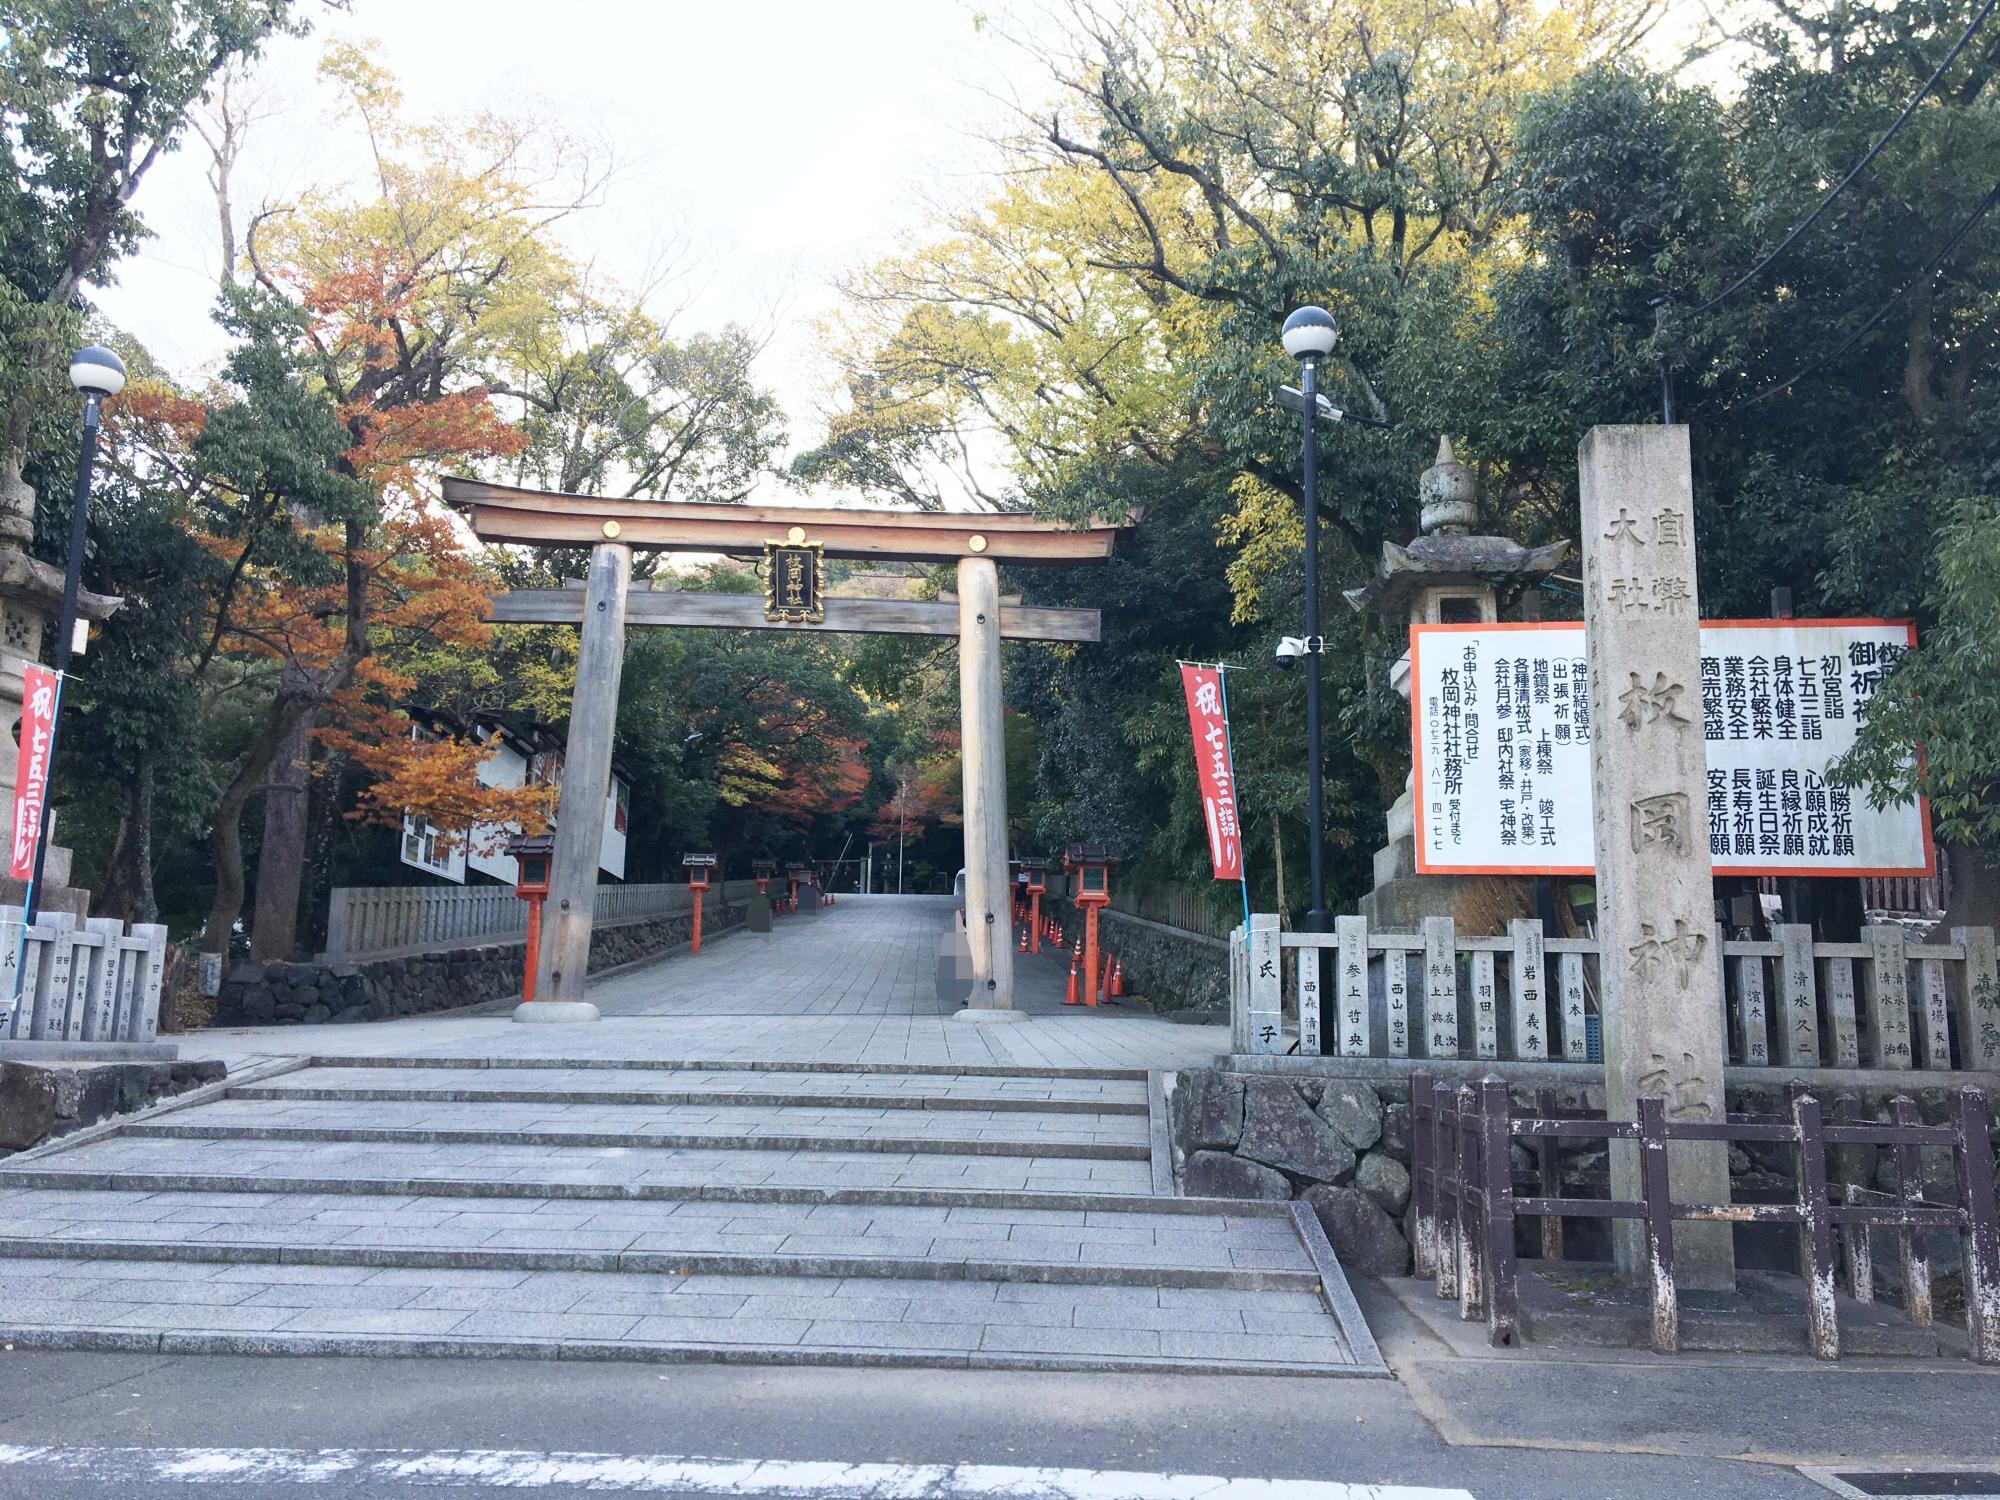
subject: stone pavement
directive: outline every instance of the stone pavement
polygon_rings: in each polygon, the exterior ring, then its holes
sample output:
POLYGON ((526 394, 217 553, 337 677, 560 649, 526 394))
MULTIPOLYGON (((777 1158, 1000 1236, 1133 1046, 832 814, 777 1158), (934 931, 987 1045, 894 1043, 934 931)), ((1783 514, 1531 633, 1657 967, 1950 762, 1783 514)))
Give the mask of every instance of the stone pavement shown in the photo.
MULTIPOLYGON (((776 1062, 1059 1068, 1171 1069, 1203 1065, 1228 1048, 1226 1027, 1176 1025, 1127 1008, 1062 1008, 1069 956, 1045 948, 1040 955, 1016 956, 1018 1003, 1034 1020, 1000 1027, 954 1023, 935 999, 936 944, 948 934, 956 904, 950 897, 845 896, 823 913, 779 918, 768 938, 733 930, 695 956, 681 955, 592 980, 589 994, 606 1018, 596 1025, 560 1028, 560 1055, 576 1059, 647 1058, 766 1064, 776 1062)), ((182 1056, 241 1062, 258 1056, 477 1056, 495 1058, 557 1056, 547 1036, 509 1022, 512 1004, 359 1026, 269 1027, 202 1032, 181 1040, 182 1056)))
POLYGON ((607 1020, 586 1026, 517 1026, 501 1015, 201 1035, 186 1050, 232 1060, 231 1082, 0 1166, 0 1335, 20 1346, 294 1354, 367 1353, 1318 1374, 1385 1373, 1317 1222, 1298 1206, 1175 1197, 1158 1069, 1207 1059, 1222 1045, 1218 1028, 1182 1028, 1127 1009, 1061 1010, 1066 957, 1024 958, 1028 1021, 971 1027, 942 1014, 933 989, 936 945, 952 918, 948 899, 851 898, 815 918, 788 918, 770 938, 731 937, 705 952, 603 979, 592 990, 607 1020))

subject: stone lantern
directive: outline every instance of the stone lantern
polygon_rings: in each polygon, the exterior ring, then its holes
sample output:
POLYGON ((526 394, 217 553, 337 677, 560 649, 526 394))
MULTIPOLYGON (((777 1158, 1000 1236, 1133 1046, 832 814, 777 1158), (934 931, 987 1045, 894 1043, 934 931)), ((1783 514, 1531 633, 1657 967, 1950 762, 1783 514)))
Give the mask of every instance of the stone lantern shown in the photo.
MULTIPOLYGON (((1407 643, 1407 628, 1418 624, 1496 624, 1501 607, 1552 574, 1570 548, 1567 541, 1532 548, 1505 537, 1477 534, 1479 515, 1475 475, 1457 460, 1448 436, 1441 438, 1436 459, 1418 480, 1421 534, 1405 546, 1387 542, 1371 581, 1344 594, 1352 609, 1380 614, 1407 643)), ((1451 915, 1465 933, 1500 931, 1508 918, 1528 914, 1532 905, 1527 879, 1501 876, 1417 876, 1413 784, 1407 777, 1404 790, 1386 814, 1388 842, 1374 857, 1375 887, 1359 904, 1372 925, 1387 930, 1417 930, 1425 916, 1451 915)), ((1405 699, 1410 695, 1410 657, 1406 647, 1391 670, 1391 684, 1405 699)))

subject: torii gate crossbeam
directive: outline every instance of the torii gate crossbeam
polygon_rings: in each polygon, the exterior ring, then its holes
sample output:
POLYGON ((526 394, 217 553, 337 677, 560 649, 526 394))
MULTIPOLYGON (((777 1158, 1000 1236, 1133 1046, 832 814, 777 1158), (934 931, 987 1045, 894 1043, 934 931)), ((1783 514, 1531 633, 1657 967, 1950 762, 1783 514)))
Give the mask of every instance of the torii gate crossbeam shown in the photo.
POLYGON ((604 799, 607 792, 626 625, 632 623, 772 629, 754 600, 733 596, 631 592, 633 550, 750 553, 782 540, 818 542, 827 557, 956 563, 958 601, 828 600, 825 624, 789 628, 959 635, 968 938, 974 974, 972 1002, 957 1015, 967 1021, 1013 1021, 1013 948, 1008 940, 1007 815, 999 643, 1003 638, 1096 641, 1102 633, 1096 610, 1028 609, 1001 601, 996 564, 1076 565, 1109 560, 1120 525, 1073 528, 1023 515, 678 504, 615 500, 446 479, 443 493, 483 542, 591 548, 585 589, 524 591, 494 600, 494 620, 581 624, 581 636, 548 905, 555 929, 542 946, 541 998, 518 1007, 516 1020, 594 1020, 598 1011, 584 997, 604 799))

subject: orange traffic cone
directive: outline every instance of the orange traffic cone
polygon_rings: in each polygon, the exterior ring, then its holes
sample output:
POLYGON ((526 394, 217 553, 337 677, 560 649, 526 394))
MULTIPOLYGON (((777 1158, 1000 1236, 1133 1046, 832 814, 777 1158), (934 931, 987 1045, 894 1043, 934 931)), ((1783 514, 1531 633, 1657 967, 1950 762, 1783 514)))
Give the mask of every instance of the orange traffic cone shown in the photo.
POLYGON ((1122 959, 1114 964, 1110 981, 1108 993, 1111 998, 1120 998, 1124 996, 1125 990, 1122 974, 1122 959))
POLYGON ((1022 953, 1029 952, 1029 931, 1028 924, 1023 923, 1020 928, 1018 946, 1018 951, 1022 953))
POLYGON ((1079 997, 1079 976, 1080 952, 1073 950, 1064 1002, 1064 1006, 1077 1006, 1082 1003, 1079 997))

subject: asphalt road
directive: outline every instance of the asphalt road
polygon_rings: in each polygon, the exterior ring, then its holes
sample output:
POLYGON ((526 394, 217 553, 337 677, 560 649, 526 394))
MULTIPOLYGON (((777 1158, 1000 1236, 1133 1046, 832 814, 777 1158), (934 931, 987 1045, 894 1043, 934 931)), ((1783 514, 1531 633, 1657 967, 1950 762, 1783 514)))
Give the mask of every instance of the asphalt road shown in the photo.
POLYGON ((223 1500, 300 1500, 301 1493, 405 1500, 447 1488, 453 1495, 601 1496, 608 1492, 856 1497, 984 1495, 1126 1497, 1256 1494, 1263 1500, 1357 1500, 1368 1491, 1275 1486, 1217 1491, 1186 1476, 1417 1487, 1408 1500, 1527 1500, 1700 1495, 1705 1500, 1783 1500, 1827 1495, 1784 1464, 1704 1456, 1678 1438, 1672 1452, 1594 1452, 1564 1446, 1622 1434, 1647 1394, 1598 1373, 1601 1423, 1565 1389, 1533 1395, 1548 1370, 1524 1365, 1477 1380, 1474 1410, 1506 1426, 1510 1407, 1539 1413, 1533 1433, 1460 1432, 1448 1443, 1419 1406, 1434 1397, 1435 1370, 1414 1388, 1390 1380, 1163 1377, 402 1360, 307 1360, 19 1352, 0 1354, 0 1495, 9 1500, 109 1500, 139 1494, 223 1500), (681 1474, 660 1455, 787 1464, 760 1477, 710 1464, 681 1474), (566 1471, 545 1454, 639 1456, 624 1466, 593 1462, 566 1471), (824 1465, 926 1466, 841 1475, 824 1465), (1104 1471, 1050 1477, 993 1471, 1025 1469, 1104 1471), (1491 1446, 1494 1435, 1534 1447, 1491 1446))

